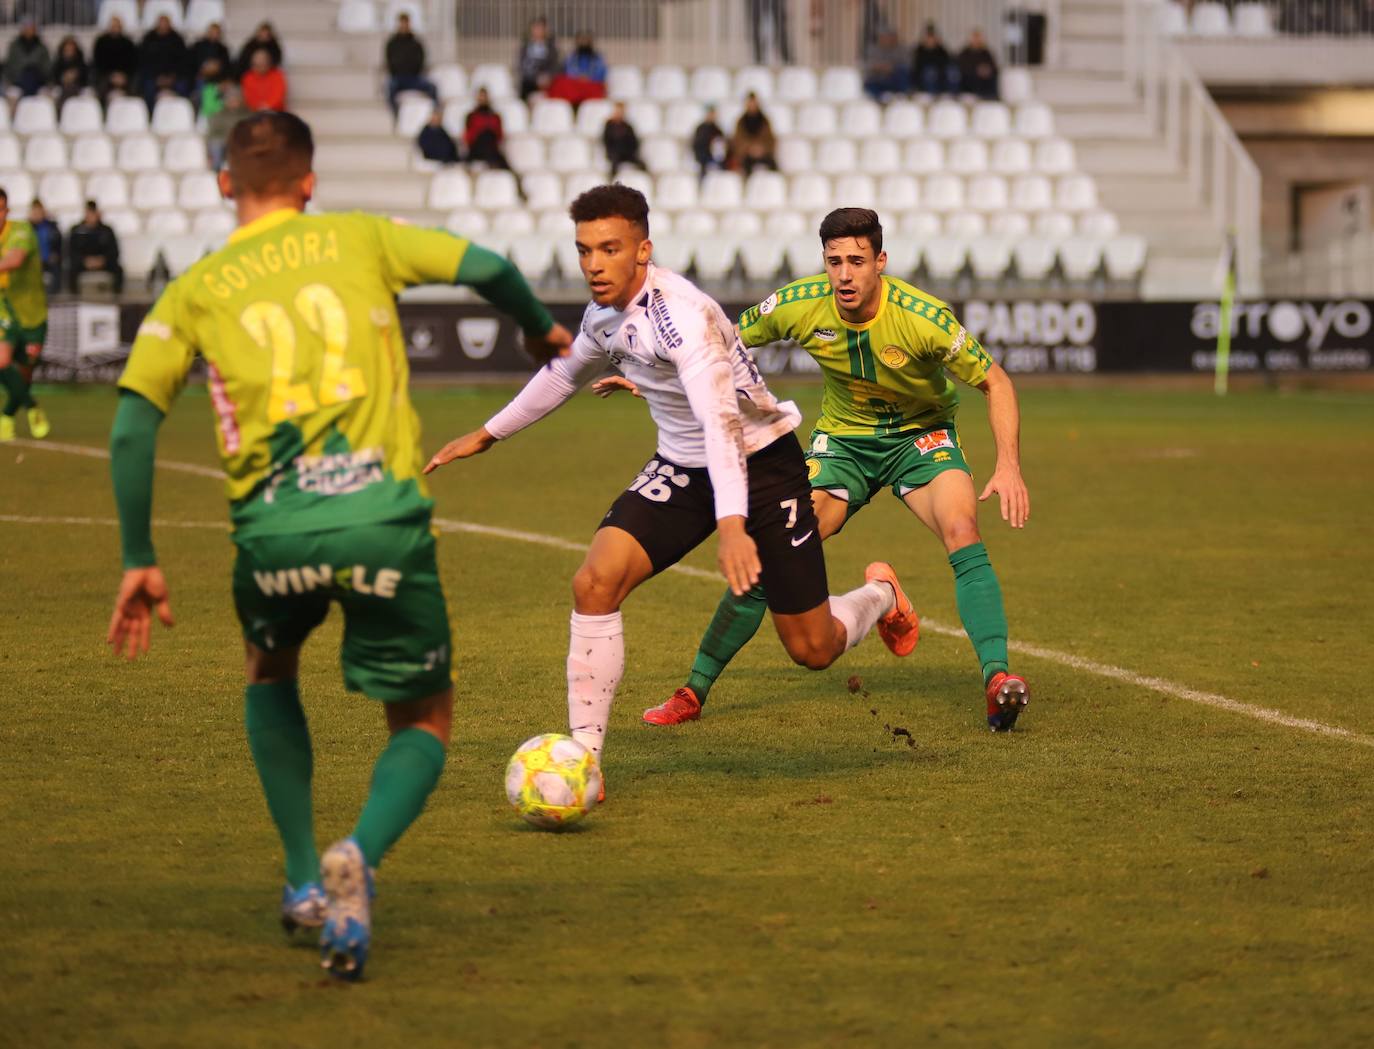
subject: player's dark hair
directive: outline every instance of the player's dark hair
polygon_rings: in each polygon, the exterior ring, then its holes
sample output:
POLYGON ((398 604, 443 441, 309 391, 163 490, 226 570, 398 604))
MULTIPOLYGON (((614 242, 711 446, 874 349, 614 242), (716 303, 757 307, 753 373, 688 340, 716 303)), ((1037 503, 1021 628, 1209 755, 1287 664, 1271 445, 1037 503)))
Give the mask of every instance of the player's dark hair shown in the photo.
POLYGON ((640 191, 620 183, 614 183, 594 187, 584 192, 573 201, 569 209, 570 216, 576 224, 608 218, 623 218, 638 228, 645 240, 649 238, 649 206, 644 196, 640 191))
POLYGON ((311 130, 305 122, 293 114, 273 111, 261 111, 240 120, 232 129, 227 139, 226 160, 235 194, 264 197, 289 192, 312 170, 314 146, 311 130))
POLYGON ((871 245, 875 258, 882 251, 883 239, 883 230, 877 213, 871 209, 848 207, 834 210, 824 217, 819 229, 819 235, 823 246, 833 240, 845 238, 866 238, 871 245))
POLYGON ((0 187, 0 200, 5 201, 7 204, 8 198, 7 191, 0 187))

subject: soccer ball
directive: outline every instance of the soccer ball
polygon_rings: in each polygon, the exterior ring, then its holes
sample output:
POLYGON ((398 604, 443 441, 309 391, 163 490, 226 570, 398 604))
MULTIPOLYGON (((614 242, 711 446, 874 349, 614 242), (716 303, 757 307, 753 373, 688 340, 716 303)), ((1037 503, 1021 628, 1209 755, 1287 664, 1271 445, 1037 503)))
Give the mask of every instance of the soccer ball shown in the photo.
POLYGON ((555 829, 575 823, 595 807, 602 787, 602 777, 596 760, 589 750, 570 736, 554 733, 533 736, 520 745, 507 766, 505 781, 507 798, 522 818, 534 826, 544 829, 555 829))

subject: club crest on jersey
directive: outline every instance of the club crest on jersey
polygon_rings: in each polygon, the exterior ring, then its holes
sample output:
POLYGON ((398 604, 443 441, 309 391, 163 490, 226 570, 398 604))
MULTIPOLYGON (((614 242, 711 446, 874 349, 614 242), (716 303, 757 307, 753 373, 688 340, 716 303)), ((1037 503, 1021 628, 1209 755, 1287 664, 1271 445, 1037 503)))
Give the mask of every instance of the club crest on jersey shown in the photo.
POLYGON ((941 429, 918 435, 914 439, 914 445, 923 455, 942 449, 951 449, 955 447, 948 430, 941 429))
POLYGON ((889 344, 882 349, 878 355, 881 361, 890 368, 900 368, 909 362, 910 358, 906 351, 898 346, 889 344))
POLYGON ((821 463, 816 458, 807 458, 808 480, 815 480, 820 474, 822 467, 821 463))
POLYGON ((832 342, 837 338, 837 334, 835 330, 828 328, 818 328, 813 332, 813 336, 816 340, 827 343, 832 342))
POLYGON ((760 313, 765 316, 771 314, 778 304, 778 298, 776 292, 767 297, 759 306, 760 313))
POLYGON ((637 343, 638 337, 637 328, 632 324, 625 324, 622 328, 624 339, 624 344, 628 353, 635 354, 637 350, 637 343))

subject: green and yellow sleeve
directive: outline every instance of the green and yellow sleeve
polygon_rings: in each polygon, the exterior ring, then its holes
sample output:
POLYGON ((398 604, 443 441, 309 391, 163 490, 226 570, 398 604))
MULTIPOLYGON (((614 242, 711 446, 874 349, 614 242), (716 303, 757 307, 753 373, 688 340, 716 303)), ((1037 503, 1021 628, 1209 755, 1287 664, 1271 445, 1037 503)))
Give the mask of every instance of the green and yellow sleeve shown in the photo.
POLYGON ((781 332, 774 314, 778 301, 778 293, 775 292, 761 303, 746 310, 739 317, 738 324, 740 339, 746 346, 755 347, 778 341, 784 337, 781 332))
POLYGON ((976 338, 954 319, 952 313, 946 309, 942 311, 953 323, 941 326, 928 326, 931 334, 932 350, 942 359, 945 369, 962 381, 972 386, 978 386, 985 382, 993 363, 976 338))
POLYGON ((181 280, 169 285, 142 323, 135 338, 129 358, 119 382, 119 387, 138 393, 165 415, 182 389, 196 354, 192 336, 188 334, 182 322, 184 290, 181 280))

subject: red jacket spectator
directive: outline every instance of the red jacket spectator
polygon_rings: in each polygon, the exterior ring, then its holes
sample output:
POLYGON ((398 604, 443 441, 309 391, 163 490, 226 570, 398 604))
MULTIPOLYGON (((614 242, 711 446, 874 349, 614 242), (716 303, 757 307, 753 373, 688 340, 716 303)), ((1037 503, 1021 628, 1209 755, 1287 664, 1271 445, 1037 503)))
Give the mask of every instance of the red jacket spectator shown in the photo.
POLYGON ((240 84, 245 105, 251 111, 267 110, 286 111, 287 83, 283 70, 279 67, 271 67, 266 52, 260 51, 254 55, 252 68, 243 75, 240 84))
POLYGON ((464 136, 465 145, 471 150, 483 133, 490 133, 495 144, 499 146, 504 137, 502 120, 499 114, 488 105, 479 100, 478 106, 469 112, 465 121, 464 136))

